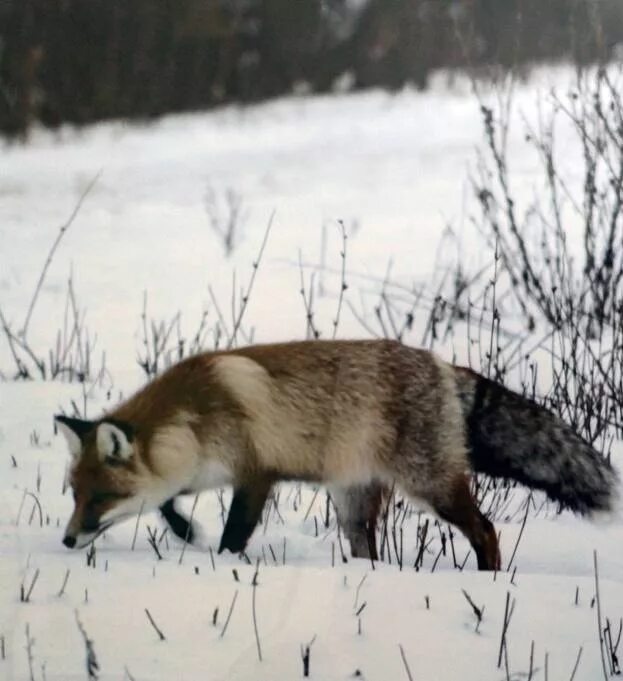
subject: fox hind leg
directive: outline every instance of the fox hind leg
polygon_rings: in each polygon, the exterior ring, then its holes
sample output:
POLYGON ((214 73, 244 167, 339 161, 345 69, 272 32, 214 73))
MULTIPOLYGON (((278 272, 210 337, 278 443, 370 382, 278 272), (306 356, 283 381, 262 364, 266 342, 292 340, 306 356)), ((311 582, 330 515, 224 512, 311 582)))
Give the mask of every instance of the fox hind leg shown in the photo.
POLYGON ((500 570, 501 560, 497 536, 493 524, 479 510, 471 494, 467 477, 462 475, 457 477, 448 495, 438 495, 434 498, 427 498, 440 518, 456 526, 466 536, 475 552, 479 570, 500 570))
POLYGON ((378 554, 376 544, 376 523, 382 500, 383 486, 377 483, 345 487, 331 486, 330 491, 333 502, 336 509, 338 521, 350 543, 352 557, 369 558, 373 560, 378 560, 378 554))

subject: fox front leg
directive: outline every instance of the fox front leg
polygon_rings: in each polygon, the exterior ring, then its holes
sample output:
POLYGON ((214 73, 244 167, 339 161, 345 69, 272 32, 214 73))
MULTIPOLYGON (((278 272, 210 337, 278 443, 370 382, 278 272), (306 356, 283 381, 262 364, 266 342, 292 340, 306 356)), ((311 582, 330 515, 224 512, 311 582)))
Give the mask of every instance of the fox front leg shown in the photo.
POLYGON ((260 521, 264 506, 272 486, 272 480, 262 479, 235 488, 228 516, 225 525, 218 550, 219 555, 226 549, 234 553, 238 553, 244 550, 255 528, 260 521))
POLYGON ((179 538, 187 542, 192 544, 197 536, 192 523, 175 509, 174 502, 175 496, 164 503, 159 509, 162 515, 172 532, 179 538))

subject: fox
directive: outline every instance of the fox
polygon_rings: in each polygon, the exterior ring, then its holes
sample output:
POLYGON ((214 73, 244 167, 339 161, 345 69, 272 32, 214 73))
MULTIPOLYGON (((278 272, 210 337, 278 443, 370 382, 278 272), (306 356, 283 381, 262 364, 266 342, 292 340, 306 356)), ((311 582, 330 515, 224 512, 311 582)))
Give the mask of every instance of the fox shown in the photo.
POLYGON ((510 479, 542 492, 562 506, 585 516, 613 510, 618 493, 618 474, 612 465, 566 423, 540 405, 467 368, 454 366, 431 352, 390 340, 307 340, 204 352, 184 359, 161 374, 129 398, 94 421, 57 415, 54 420, 67 439, 70 456, 69 480, 75 504, 62 541, 67 548, 81 549, 110 527, 143 511, 159 509, 174 534, 187 541, 195 541, 194 526, 175 508, 178 496, 231 485, 232 499, 218 551, 243 552, 259 520, 272 487, 280 481, 294 480, 327 485, 353 555, 375 555, 374 526, 384 492, 393 485, 463 533, 473 548, 479 570, 499 570, 501 559, 495 525, 480 511, 470 491, 469 476, 475 472, 510 479))

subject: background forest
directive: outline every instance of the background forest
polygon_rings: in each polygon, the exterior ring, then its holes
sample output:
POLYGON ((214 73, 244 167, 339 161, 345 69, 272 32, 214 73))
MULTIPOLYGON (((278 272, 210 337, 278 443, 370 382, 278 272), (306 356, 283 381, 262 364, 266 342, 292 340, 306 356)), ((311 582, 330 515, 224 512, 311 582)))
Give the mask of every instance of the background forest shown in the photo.
POLYGON ((202 109, 226 103, 256 101, 296 91, 317 92, 378 86, 395 89, 410 83, 425 89, 432 69, 475 69, 484 65, 524 67, 535 62, 568 59, 581 63, 610 58, 623 38, 623 4, 618 0, 335 0, 312 1, 261 0, 2 0, 0 7, 0 131, 10 135, 24 135, 34 120, 52 128, 66 122, 82 124, 108 118, 149 118, 169 112, 202 109))

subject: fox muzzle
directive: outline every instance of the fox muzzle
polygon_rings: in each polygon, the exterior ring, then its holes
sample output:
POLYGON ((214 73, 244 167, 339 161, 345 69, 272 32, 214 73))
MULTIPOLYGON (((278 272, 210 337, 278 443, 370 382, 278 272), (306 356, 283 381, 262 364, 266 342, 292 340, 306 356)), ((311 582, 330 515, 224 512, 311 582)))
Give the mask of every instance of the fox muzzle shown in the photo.
POLYGON ((85 547, 95 540, 100 534, 113 525, 112 521, 102 523, 95 527, 84 528, 75 535, 67 531, 62 541, 65 546, 70 549, 80 549, 85 547))
POLYGON ((70 549, 75 547, 76 541, 75 537, 69 536, 71 535, 66 535, 63 539, 62 541, 65 546, 70 549))

